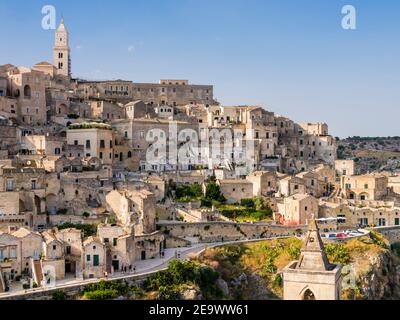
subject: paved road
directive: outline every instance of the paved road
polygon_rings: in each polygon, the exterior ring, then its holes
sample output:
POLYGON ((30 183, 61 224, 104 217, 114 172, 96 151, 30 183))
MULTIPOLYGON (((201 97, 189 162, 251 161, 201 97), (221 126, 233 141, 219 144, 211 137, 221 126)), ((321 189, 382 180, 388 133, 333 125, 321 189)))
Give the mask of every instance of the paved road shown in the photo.
MULTIPOLYGON (((267 240, 287 238, 287 236, 280 237, 257 239, 242 240, 236 241, 224 242, 206 243, 196 244, 190 247, 184 248, 176 248, 166 249, 165 252, 164 258, 151 259, 147 260, 139 261, 135 264, 136 269, 136 273, 125 273, 119 272, 109 276, 108 279, 123 279, 139 277, 150 275, 158 271, 165 270, 168 266, 168 264, 171 260, 176 259, 185 260, 197 256, 203 252, 206 248, 210 248, 234 244, 263 241, 267 240), (176 254, 179 254, 177 258, 176 254)), ((35 292, 40 292, 71 287, 78 285, 93 283, 100 281, 102 279, 88 279, 84 280, 71 278, 69 279, 59 280, 55 287, 43 287, 25 290, 12 290, 8 292, 0 294, 0 299, 3 298, 15 297, 35 292)))

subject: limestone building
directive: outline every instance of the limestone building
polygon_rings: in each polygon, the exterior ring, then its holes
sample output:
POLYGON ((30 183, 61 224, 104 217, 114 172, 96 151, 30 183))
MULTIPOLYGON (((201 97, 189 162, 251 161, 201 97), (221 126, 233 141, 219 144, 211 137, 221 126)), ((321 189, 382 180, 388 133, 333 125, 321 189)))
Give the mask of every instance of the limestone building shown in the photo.
POLYGON ((284 300, 340 300, 341 292, 341 283, 342 279, 341 272, 341 265, 330 264, 327 257, 323 243, 321 239, 316 221, 313 219, 309 225, 308 233, 298 261, 292 261, 283 271, 284 300))

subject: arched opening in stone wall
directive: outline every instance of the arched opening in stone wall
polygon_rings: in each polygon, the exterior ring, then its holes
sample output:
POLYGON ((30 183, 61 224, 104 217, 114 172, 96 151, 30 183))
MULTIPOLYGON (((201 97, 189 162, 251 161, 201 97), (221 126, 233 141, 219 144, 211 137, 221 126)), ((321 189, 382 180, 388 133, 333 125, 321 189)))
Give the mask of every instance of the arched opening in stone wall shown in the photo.
POLYGON ((302 300, 316 300, 314 293, 309 289, 308 289, 304 292, 302 300))
POLYGON ((51 214, 56 214, 57 210, 57 196, 54 194, 48 194, 46 197, 46 210, 51 214))
POLYGON ((24 98, 29 99, 31 98, 31 89, 29 85, 25 85, 24 88, 24 98))

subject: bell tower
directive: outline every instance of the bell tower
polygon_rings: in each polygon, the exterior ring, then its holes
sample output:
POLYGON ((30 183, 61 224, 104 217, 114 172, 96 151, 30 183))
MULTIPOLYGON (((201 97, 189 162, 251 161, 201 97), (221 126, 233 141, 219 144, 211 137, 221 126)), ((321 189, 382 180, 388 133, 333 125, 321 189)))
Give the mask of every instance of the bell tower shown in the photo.
POLYGON ((69 35, 64 23, 64 18, 62 18, 61 22, 55 34, 54 58, 54 64, 57 69, 57 74, 65 76, 70 78, 71 74, 71 63, 69 43, 69 35))
POLYGON ((316 221, 313 219, 308 226, 308 230, 304 244, 298 261, 292 261, 283 271, 284 295, 284 300, 340 300, 342 276, 341 273, 342 266, 329 263, 316 221))

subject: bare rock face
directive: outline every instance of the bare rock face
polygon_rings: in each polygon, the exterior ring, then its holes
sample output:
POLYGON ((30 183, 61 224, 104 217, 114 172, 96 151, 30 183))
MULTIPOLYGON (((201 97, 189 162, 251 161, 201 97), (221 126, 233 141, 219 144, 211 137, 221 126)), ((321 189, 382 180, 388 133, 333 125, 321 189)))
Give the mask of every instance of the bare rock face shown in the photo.
POLYGON ((227 282, 220 278, 219 278, 216 283, 217 286, 221 291, 225 297, 228 297, 230 294, 229 288, 227 282))
POLYGON ((184 300, 202 300, 202 295, 200 291, 198 289, 194 288, 188 288, 182 292, 181 293, 181 299, 184 300))
POLYGON ((368 300, 396 300, 400 299, 400 275, 398 271, 400 271, 400 266, 398 263, 397 258, 390 251, 372 258, 371 263, 371 269, 367 274, 360 276, 360 288, 365 299, 368 300))

